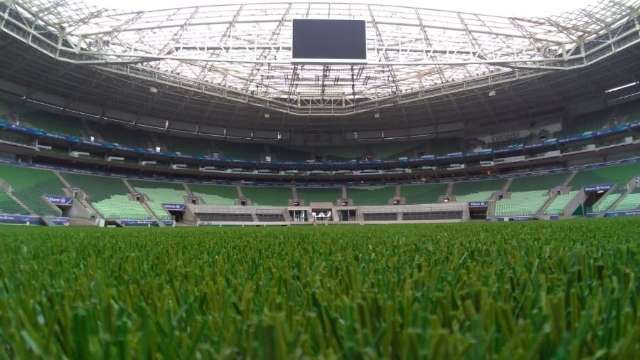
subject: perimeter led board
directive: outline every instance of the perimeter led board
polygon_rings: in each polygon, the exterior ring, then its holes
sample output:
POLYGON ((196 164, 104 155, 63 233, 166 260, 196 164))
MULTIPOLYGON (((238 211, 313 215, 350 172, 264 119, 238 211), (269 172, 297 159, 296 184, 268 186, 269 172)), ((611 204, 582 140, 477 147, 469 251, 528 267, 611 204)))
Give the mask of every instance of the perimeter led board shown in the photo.
POLYGON ((306 19, 293 19, 293 35, 292 54, 293 62, 334 63, 359 63, 366 62, 367 55, 366 32, 366 22, 362 20, 328 20, 306 19))

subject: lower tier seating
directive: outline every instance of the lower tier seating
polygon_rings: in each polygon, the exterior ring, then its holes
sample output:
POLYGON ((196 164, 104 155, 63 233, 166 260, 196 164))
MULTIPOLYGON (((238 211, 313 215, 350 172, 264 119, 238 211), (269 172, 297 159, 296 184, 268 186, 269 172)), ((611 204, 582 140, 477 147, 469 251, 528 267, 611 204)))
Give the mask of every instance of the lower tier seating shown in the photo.
POLYGON ((638 209, 640 206, 640 192, 632 192, 634 193, 627 194, 618 204, 615 208, 614 210, 619 211, 626 211, 638 209))
POLYGON ((37 169, 0 164, 0 178, 10 184, 14 195, 28 207, 37 214, 43 216, 56 216, 60 213, 46 201, 44 195, 64 196, 63 188, 64 186, 54 173, 50 171, 37 169))
POLYGON ((578 191, 571 191, 567 193, 559 195, 556 197, 545 211, 545 214, 552 215, 563 215, 565 209, 571 200, 573 200, 578 193, 578 191))
POLYGON ((608 210, 623 194, 623 192, 621 191, 616 191, 612 193, 605 194, 603 198, 594 205, 592 209, 593 212, 604 212, 608 210))
POLYGON ((80 189, 87 193, 90 201, 95 209, 105 218, 109 220, 120 220, 124 219, 139 220, 150 220, 152 218, 140 203, 130 198, 129 192, 122 180, 123 179, 70 173, 62 175, 72 186, 80 189))
POLYGON ((353 200, 354 205, 359 206, 387 205, 394 196, 395 194, 395 187, 361 187, 357 188, 347 188, 347 197, 353 200))
POLYGON ((505 180, 488 180, 486 181, 460 182, 454 184, 454 189, 453 193, 457 202, 464 202, 485 201, 489 200, 492 195, 503 187, 505 183, 505 180))
POLYGON ((308 205, 311 203, 334 203, 342 197, 341 188, 307 188, 297 187, 296 189, 299 199, 303 200, 306 205, 308 205))
POLYGON ((448 185, 445 182, 440 184, 411 185, 403 185, 401 188, 401 195, 405 198, 406 204, 416 204, 437 203, 442 195, 446 195, 448 185))
POLYGON ((147 203, 156 216, 161 220, 168 220, 172 219, 171 215, 164 209, 163 204, 184 204, 186 192, 182 184, 141 181, 133 180, 128 183, 138 192, 147 196, 147 203))
POLYGON ((246 187, 242 186, 242 191, 245 197, 251 200, 253 206, 289 206, 289 200, 293 198, 291 188, 287 187, 246 187))
POLYGON ((535 215, 538 211, 546 202, 549 198, 549 194, 548 190, 535 190, 531 191, 524 191, 511 193, 511 198, 501 200, 496 203, 496 216, 502 217, 513 216, 528 216, 535 215))
POLYGON ((237 190, 235 186, 193 184, 191 184, 190 188, 193 195, 200 198, 208 205, 231 206, 236 204, 236 200, 238 196, 237 190))
POLYGON ((610 183, 615 184, 619 187, 625 187, 628 182, 635 176, 640 176, 640 163, 618 165, 594 169, 580 171, 573 179, 570 184, 573 190, 578 190, 583 188, 583 187, 610 183))
POLYGON ((25 209, 12 199, 8 194, 3 191, 0 191, 0 214, 24 215, 29 215, 27 210, 25 209))

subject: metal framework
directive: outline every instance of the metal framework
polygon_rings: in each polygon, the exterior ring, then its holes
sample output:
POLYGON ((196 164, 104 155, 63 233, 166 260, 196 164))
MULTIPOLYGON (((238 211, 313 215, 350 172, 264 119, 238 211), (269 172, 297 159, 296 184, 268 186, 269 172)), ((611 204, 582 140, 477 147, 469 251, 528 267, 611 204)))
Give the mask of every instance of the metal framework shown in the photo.
POLYGON ((95 67, 101 71, 116 73, 200 92, 208 95, 296 115, 348 115, 412 102, 447 93, 483 87, 547 73, 578 68, 600 60, 640 41, 640 0, 602 0, 582 9, 547 18, 516 18, 397 6, 316 2, 302 3, 292 2, 204 6, 132 12, 96 8, 75 0, 5 0, 0 15, 0 29, 58 60, 95 67), (291 58, 292 18, 362 19, 367 21, 368 64, 294 64, 291 58))

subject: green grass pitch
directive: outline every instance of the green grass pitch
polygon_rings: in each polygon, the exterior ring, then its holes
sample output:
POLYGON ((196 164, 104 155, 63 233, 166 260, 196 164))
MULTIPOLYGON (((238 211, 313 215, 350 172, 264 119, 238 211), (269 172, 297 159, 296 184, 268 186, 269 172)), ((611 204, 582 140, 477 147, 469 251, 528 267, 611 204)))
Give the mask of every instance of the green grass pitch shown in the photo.
POLYGON ((139 359, 243 358, 448 359, 454 358, 475 359, 640 359, 640 219, 513 223, 473 223, 449 225, 352 226, 284 228, 140 229, 30 228, 0 227, 0 358, 139 359))

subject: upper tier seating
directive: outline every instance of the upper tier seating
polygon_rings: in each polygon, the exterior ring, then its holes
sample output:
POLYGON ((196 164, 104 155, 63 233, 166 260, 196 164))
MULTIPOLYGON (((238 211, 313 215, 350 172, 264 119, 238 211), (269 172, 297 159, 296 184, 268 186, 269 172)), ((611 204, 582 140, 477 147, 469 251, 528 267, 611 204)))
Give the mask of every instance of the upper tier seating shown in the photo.
POLYGON ((0 178, 9 183, 15 196, 34 212, 42 216, 56 216, 61 214, 44 199, 44 195, 64 196, 64 186, 53 172, 47 170, 43 170, 13 166, 0 164, 0 178))
POLYGON ((185 201, 186 191, 182 184, 147 181, 132 180, 128 183, 138 192, 147 196, 147 203, 156 216, 161 220, 171 220, 172 218, 170 214, 164 209, 163 204, 184 204, 185 201))
POLYGON ((438 203, 441 196, 446 195, 448 184, 444 183, 437 183, 435 184, 413 185, 403 185, 401 188, 401 195, 405 198, 406 204, 423 204, 438 203))
POLYGON ((251 201, 253 206, 289 206, 289 200, 293 198, 292 191, 290 187, 247 187, 243 186, 242 189, 243 195, 251 201))
POLYGON ((562 184, 567 178, 567 174, 554 174, 552 175, 547 175, 515 178, 509 188, 510 198, 506 198, 501 200, 496 203, 496 216, 529 216, 534 215, 539 211, 549 198, 549 190, 562 184))
POLYGON ((354 205, 359 206, 387 205, 391 199, 395 196, 395 187, 359 187, 355 188, 349 187, 347 190, 347 197, 353 200, 354 205))
POLYGON ((8 116, 9 112, 9 107, 7 103, 4 100, 0 99, 0 118, 4 118, 5 120, 8 116))
POLYGON ((232 206, 236 204, 236 200, 238 196, 237 190, 235 186, 212 185, 194 184, 189 185, 193 195, 202 199, 207 205, 228 206, 232 206))
POLYGON ((166 136, 158 137, 158 140, 165 145, 168 151, 178 153, 185 155, 197 156, 202 155, 210 155, 214 152, 212 144, 209 140, 198 138, 182 138, 175 136, 168 137, 166 136))
POLYGON ((55 114, 39 111, 35 111, 28 109, 21 109, 19 112, 19 118, 21 125, 41 129, 51 133, 69 135, 75 136, 83 138, 87 135, 82 131, 83 127, 81 124, 83 120, 79 119, 65 117, 55 114))
POLYGON ((453 193, 457 202, 464 202, 487 201, 496 192, 502 189, 505 183, 505 180, 496 180, 477 181, 465 182, 461 182, 455 183, 453 193))
POLYGON ((24 215, 29 215, 28 211, 21 206, 17 203, 6 193, 0 189, 0 214, 24 215))
POLYGON ((304 201, 307 206, 311 203, 330 203, 334 204, 337 200, 341 198, 342 196, 341 188, 309 188, 297 187, 296 189, 299 199, 304 201))
POLYGON ((578 191, 571 191, 565 194, 558 195, 547 208, 545 211, 545 214, 550 215, 563 215, 564 211, 567 206, 575 197, 578 193, 578 191))
POLYGON ((587 186, 606 184, 611 183, 615 184, 620 188, 624 188, 631 179, 636 176, 640 176, 640 163, 634 163, 630 164, 618 165, 613 166, 587 170, 580 171, 570 183, 572 190, 579 190, 587 186))
POLYGON ((87 122, 87 125, 91 132, 91 134, 102 140, 109 142, 131 147, 137 147, 145 149, 149 149, 153 148, 154 143, 150 132, 143 131, 132 128, 127 128, 112 124, 101 124, 99 123, 87 122))
POLYGON ((74 187, 80 188, 87 193, 94 208, 105 218, 109 220, 120 220, 124 219, 137 220, 148 220, 153 219, 139 202, 130 199, 128 190, 122 180, 118 178, 106 177, 69 173, 62 176, 74 187))
POLYGON ((265 153, 265 149, 264 145, 260 144, 242 143, 235 143, 217 142, 214 143, 215 151, 219 153, 223 158, 229 159, 251 161, 256 161, 260 160, 260 155, 265 153))

